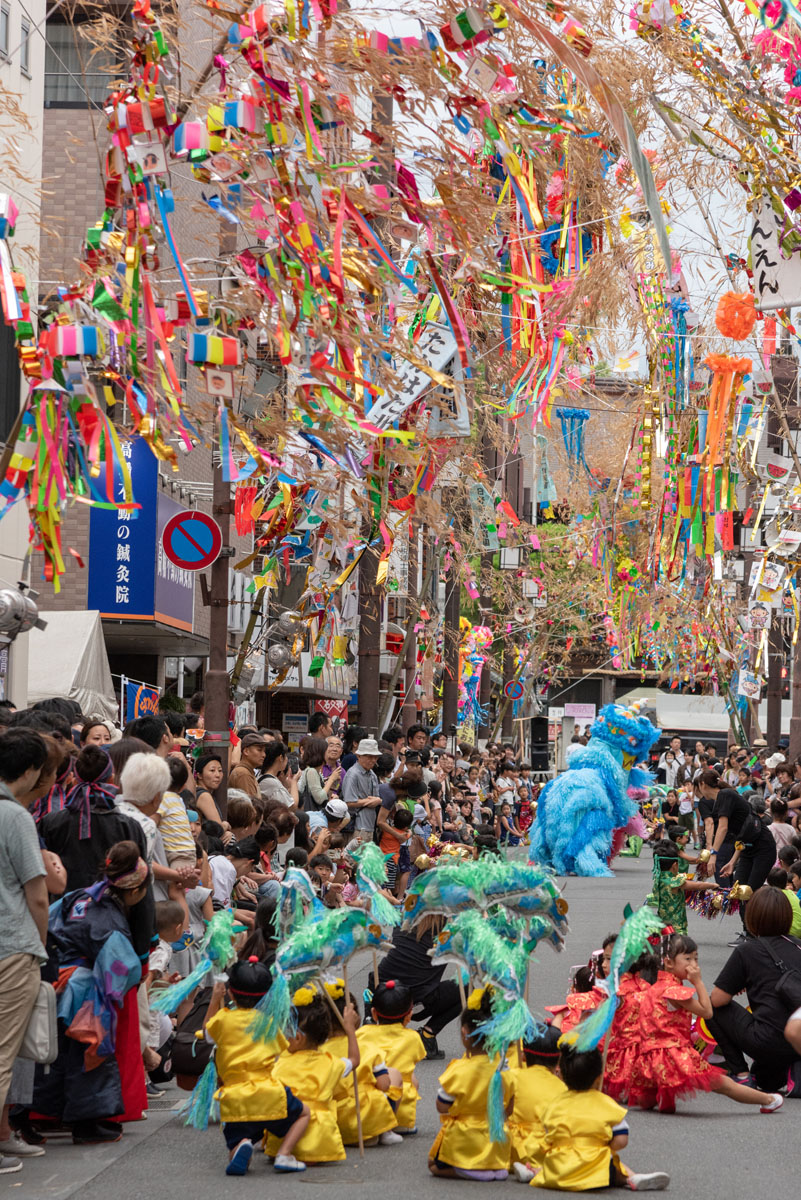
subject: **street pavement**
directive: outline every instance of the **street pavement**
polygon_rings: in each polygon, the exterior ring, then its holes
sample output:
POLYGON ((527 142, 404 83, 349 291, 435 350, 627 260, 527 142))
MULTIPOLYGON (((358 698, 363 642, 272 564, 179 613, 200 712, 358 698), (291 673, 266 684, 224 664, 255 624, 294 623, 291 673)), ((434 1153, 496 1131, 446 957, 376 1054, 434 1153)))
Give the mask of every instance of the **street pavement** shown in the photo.
MULTIPOLYGON (((172 1086, 145 1122, 127 1126, 122 1141, 112 1146, 77 1148, 67 1141, 49 1140, 45 1157, 27 1161, 22 1172, 2 1178, 2 1191, 22 1200, 145 1200, 150 1196, 175 1200, 214 1200, 226 1196, 297 1200, 309 1186, 325 1188, 326 1200, 352 1200, 351 1189, 365 1187, 372 1198, 386 1185, 388 1200, 426 1200, 459 1190, 516 1189, 517 1183, 466 1184, 460 1181, 433 1180, 426 1168, 427 1153, 439 1125, 434 1105, 437 1077, 445 1063, 424 1061, 420 1066, 419 1133, 399 1146, 370 1149, 361 1160, 357 1149, 348 1150, 347 1163, 314 1168, 295 1176, 277 1176, 258 1152, 247 1177, 229 1179, 223 1174, 227 1156, 219 1127, 201 1133, 185 1128, 171 1110, 186 1097, 172 1086)), ((630 1145, 622 1157, 635 1171, 666 1170, 671 1174, 671 1192, 685 1200, 738 1200, 759 1195, 766 1185, 777 1198, 798 1194, 797 1160, 791 1146, 800 1126, 801 1103, 790 1099, 776 1115, 761 1115, 756 1107, 738 1105, 723 1097, 705 1095, 679 1104, 676 1115, 630 1112, 630 1145)), ((607 933, 619 927, 625 904, 640 905, 649 888, 651 857, 646 848, 641 859, 617 859, 615 879, 568 879, 563 883, 570 906, 571 931, 561 956, 543 946, 531 968, 529 997, 535 1011, 564 1000, 570 966, 585 962, 607 933)), ((737 917, 707 921, 690 913, 690 933, 697 939, 704 980, 710 988, 729 952, 725 944, 740 929, 737 917)), ((350 988, 360 995, 371 962, 366 956, 350 965, 350 988)), ((449 1058, 460 1053, 458 1030, 452 1025, 439 1039, 449 1058)))

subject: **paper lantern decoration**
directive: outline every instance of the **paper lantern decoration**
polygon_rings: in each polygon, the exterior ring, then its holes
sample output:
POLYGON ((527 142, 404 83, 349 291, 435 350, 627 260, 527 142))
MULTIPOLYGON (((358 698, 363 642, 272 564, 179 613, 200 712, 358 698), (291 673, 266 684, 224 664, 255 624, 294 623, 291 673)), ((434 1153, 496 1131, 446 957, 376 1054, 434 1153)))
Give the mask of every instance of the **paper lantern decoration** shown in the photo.
POLYGON ((209 363, 219 366, 237 366, 241 364, 242 347, 238 339, 234 337, 221 337, 196 333, 191 333, 187 353, 187 360, 194 363, 209 363))
POLYGON ((0 193, 0 239, 4 239, 13 236, 16 222, 18 215, 18 210, 17 206, 11 197, 5 193, 0 193))
POLYGON ((715 319, 716 327, 723 336, 736 340, 743 340, 749 336, 756 322, 756 316, 754 298, 751 293, 742 293, 728 292, 721 297, 717 306, 715 319))
POLYGON ((194 150, 208 150, 210 146, 210 137, 206 123, 202 121, 187 121, 177 126, 173 134, 173 147, 175 154, 185 153, 194 150))
POLYGON ((74 357, 84 356, 95 357, 104 352, 105 347, 101 331, 97 326, 71 324, 54 326, 41 334, 40 346, 50 354, 55 356, 74 357))

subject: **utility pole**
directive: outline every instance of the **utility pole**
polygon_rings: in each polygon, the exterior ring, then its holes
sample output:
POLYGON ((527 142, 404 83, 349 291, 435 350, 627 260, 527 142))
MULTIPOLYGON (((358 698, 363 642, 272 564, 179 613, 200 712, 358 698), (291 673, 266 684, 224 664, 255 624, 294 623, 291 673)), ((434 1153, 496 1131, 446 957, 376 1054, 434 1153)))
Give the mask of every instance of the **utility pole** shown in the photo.
MULTIPOLYGON (((515 679, 516 675, 515 658, 515 644, 510 640, 505 640, 503 658, 503 679, 504 687, 515 679)), ((507 702, 504 708, 501 729, 501 735, 504 741, 508 741, 513 736, 513 705, 507 702)))
POLYGON ((769 746, 776 747, 781 736, 782 673, 783 647, 782 617, 781 612, 773 610, 768 640, 767 729, 767 739, 769 746))
MULTIPOLYGON (((369 544, 362 555, 359 565, 358 709, 360 714, 359 722, 371 734, 379 734, 378 721, 380 706, 381 611, 384 588, 376 582, 379 557, 378 548, 369 544)), ((394 174, 394 154, 392 140, 393 101, 391 95, 379 94, 372 97, 372 130, 383 140, 374 150, 378 165, 373 174, 373 181, 390 189, 394 174)), ((363 534, 366 540, 376 535, 371 514, 364 517, 363 534)), ((388 243, 388 228, 378 229, 388 243)), ((379 221, 376 226, 389 226, 387 221, 379 221)))
MULTIPOLYGON (((228 612, 229 594, 229 559, 223 552, 211 566, 209 637, 210 644, 209 663, 204 682, 206 734, 204 740, 204 750, 219 753, 223 769, 223 777, 214 797, 222 819, 227 817, 227 790, 230 737, 229 726, 229 708, 230 698, 227 665, 228 612)), ((223 480, 222 465, 213 467, 212 517, 218 522, 222 533, 223 551, 228 550, 231 509, 230 485, 223 480)))
POLYGON ((789 748, 788 753, 790 758, 798 757, 801 753, 801 636, 799 636, 794 647, 792 674, 791 701, 791 715, 789 737, 789 748))
POLYGON ((407 595, 405 607, 405 618, 407 626, 404 660, 404 697, 400 715, 402 728, 405 733, 417 719, 417 708, 414 692, 414 682, 417 670, 417 640, 412 630, 419 619, 418 592, 417 586, 419 563, 419 531, 417 521, 412 518, 409 523, 409 547, 407 569, 407 595))
POLYGON ((455 552, 452 549, 450 565, 447 573, 445 599, 443 635, 442 729, 450 739, 452 726, 456 726, 458 722, 458 703, 459 689, 458 670, 459 666, 460 616, 460 582, 455 552))

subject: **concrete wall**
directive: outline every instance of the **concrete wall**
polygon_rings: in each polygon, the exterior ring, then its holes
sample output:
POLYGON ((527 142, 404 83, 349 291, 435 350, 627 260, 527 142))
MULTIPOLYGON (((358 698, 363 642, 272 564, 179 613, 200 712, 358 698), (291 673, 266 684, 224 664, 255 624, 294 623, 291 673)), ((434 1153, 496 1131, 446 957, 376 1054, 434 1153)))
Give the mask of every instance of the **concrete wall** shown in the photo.
MULTIPOLYGON (((20 210, 14 237, 10 243, 15 266, 25 274, 32 300, 36 300, 39 269, 41 178, 43 123, 42 114, 44 79, 44 32, 45 0, 26 0, 24 13, 19 0, 7 0, 10 13, 7 55, 0 55, 0 191, 9 193, 20 210), (27 72, 23 60, 23 20, 29 24, 27 72), (40 22, 42 31, 36 32, 33 27, 40 22)), ((13 586, 28 576, 24 559, 28 544, 28 522, 26 509, 18 505, 5 515, 0 526, 0 583, 13 586)), ((27 699, 27 636, 23 635, 9 649, 7 670, 1 684, 6 697, 23 707, 27 699)))

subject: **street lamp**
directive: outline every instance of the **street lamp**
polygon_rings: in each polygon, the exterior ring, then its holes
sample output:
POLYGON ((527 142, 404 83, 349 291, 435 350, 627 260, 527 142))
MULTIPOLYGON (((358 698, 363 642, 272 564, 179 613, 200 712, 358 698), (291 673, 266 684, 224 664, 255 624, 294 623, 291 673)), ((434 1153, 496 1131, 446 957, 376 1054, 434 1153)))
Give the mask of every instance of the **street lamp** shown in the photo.
POLYGON ((9 587, 0 588, 0 644, 9 644, 20 634, 35 627, 41 629, 46 628, 46 623, 39 615, 39 611, 35 600, 39 592, 33 591, 26 595, 23 590, 27 586, 20 582, 17 588, 9 587))

